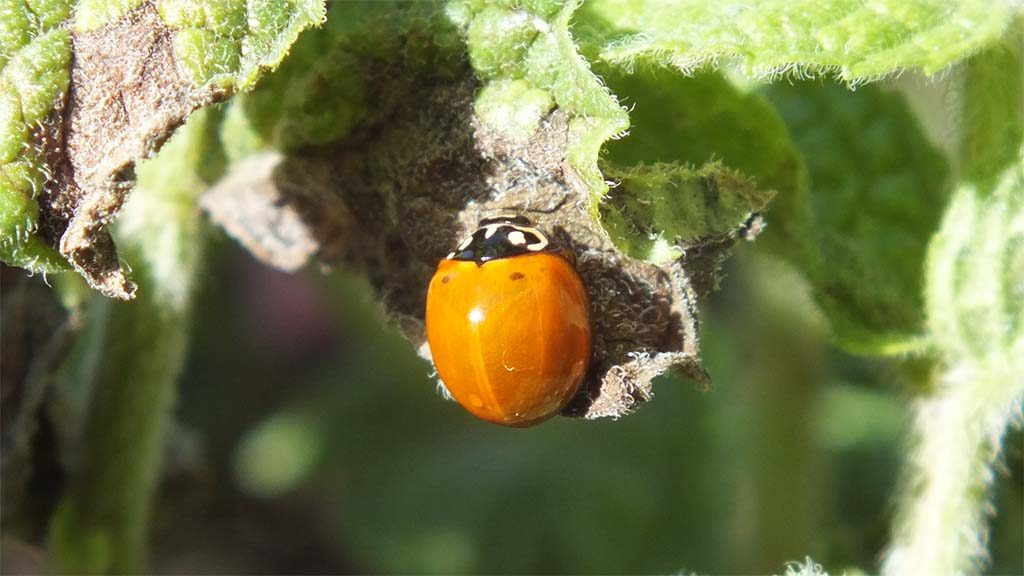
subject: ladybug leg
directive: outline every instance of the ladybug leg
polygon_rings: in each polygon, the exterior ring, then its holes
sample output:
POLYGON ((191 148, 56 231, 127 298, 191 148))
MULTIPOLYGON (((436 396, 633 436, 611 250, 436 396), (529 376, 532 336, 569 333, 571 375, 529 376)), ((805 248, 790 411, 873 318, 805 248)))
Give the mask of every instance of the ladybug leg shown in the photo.
POLYGON ((575 268, 576 263, 576 253, 568 247, 563 245, 559 245, 557 246, 550 246, 549 251, 560 256, 566 260, 575 268))
POLYGON ((438 376, 436 384, 436 390, 437 394, 443 398, 448 401, 455 401, 454 397, 448 389, 442 380, 438 376))

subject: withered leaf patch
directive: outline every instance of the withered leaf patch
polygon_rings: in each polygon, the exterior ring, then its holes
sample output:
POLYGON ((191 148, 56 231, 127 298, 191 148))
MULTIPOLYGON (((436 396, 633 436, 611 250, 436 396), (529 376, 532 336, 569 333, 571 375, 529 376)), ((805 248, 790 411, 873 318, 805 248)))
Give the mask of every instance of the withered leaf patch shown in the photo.
POLYGON ((153 3, 145 3, 122 18, 97 30, 74 33, 70 83, 67 93, 34 136, 42 150, 52 175, 39 198, 41 232, 93 287, 109 297, 132 299, 135 289, 118 257, 116 247, 107 229, 123 205, 133 185, 135 161, 152 156, 192 111, 229 95, 216 87, 195 87, 173 52, 174 31, 164 26, 153 3))

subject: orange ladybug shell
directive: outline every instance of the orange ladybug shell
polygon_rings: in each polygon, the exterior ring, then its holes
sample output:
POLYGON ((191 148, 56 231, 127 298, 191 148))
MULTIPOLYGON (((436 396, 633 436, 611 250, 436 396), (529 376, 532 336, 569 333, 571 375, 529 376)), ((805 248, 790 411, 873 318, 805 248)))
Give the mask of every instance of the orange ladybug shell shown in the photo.
POLYGON ((576 393, 588 369, 591 352, 589 305, 585 289, 572 264, 556 252, 536 251, 483 261, 447 259, 440 263, 429 287, 426 306, 426 324, 428 341, 439 376, 453 397, 466 409, 481 419, 508 426, 525 427, 541 422, 558 413, 576 393))

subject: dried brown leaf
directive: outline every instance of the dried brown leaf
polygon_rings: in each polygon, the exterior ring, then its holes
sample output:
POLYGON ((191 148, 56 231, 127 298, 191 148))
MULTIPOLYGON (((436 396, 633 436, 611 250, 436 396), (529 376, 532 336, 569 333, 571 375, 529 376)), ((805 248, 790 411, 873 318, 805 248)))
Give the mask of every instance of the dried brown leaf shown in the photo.
POLYGON ((111 298, 132 299, 135 289, 118 259, 116 248, 106 226, 113 221, 133 186, 135 161, 152 155, 193 110, 228 96, 222 89, 195 87, 177 59, 173 46, 173 31, 163 24, 155 6, 147 2, 118 20, 97 30, 74 33, 71 78, 68 92, 36 136, 53 174, 39 198, 41 232, 95 288, 111 298))

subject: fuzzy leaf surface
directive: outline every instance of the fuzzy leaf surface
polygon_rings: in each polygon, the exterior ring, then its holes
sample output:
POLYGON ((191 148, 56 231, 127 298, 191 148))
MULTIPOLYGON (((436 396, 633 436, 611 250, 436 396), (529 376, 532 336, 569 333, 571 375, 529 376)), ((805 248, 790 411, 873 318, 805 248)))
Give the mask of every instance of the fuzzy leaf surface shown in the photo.
POLYGON ((24 3, 5 2, 0 9, 0 135, 0 260, 9 264, 20 266, 31 272, 57 272, 69 268, 62 257, 39 236, 39 205, 37 199, 46 183, 47 169, 44 160, 32 141, 32 132, 52 110, 57 98, 68 89, 71 51, 71 36, 67 31, 56 27, 70 14, 70 2, 39 2, 34 6, 24 3))
POLYGON ((448 75, 459 66, 463 42, 458 32, 446 15, 440 2, 430 1, 408 3, 355 1, 332 4, 324 26, 306 33, 296 41, 288 57, 251 92, 238 95, 229 106, 222 135, 229 158, 240 159, 267 148, 291 153, 304 147, 325 145, 343 138, 360 123, 372 124, 387 118, 397 94, 375 91, 373 84, 387 76, 389 70, 406 65, 430 75, 448 75))
POLYGON ((604 165, 604 171, 607 176, 616 180, 618 185, 608 201, 602 205, 602 217, 604 225, 628 252, 642 255, 646 261, 661 263, 682 255, 682 250, 697 245, 705 239, 729 235, 754 213, 764 209, 776 192, 760 190, 740 174, 712 163, 696 169, 676 164, 659 163, 626 168, 604 165))
POLYGON ((578 4, 570 1, 559 7, 557 3, 522 0, 481 8, 468 3, 453 3, 449 9, 456 21, 466 27, 469 58, 474 70, 485 83, 477 103, 477 113, 495 129, 520 139, 529 135, 541 115, 553 104, 571 115, 569 137, 568 161, 596 200, 603 196, 608 187, 597 166, 598 152, 608 139, 623 132, 629 125, 629 118, 615 97, 590 69, 590 64, 580 55, 568 25, 578 4))
POLYGON ((629 68, 639 63, 671 66, 688 73, 703 66, 735 63, 747 74, 761 78, 792 72, 800 74, 833 73, 846 82, 857 83, 912 68, 933 74, 998 41, 1020 6, 1011 0, 875 0, 868 2, 856 0, 774 0, 756 3, 744 0, 683 2, 675 0, 598 0, 585 4, 585 25, 580 27, 583 39, 602 60, 629 68))
MULTIPOLYGON (((632 125, 629 136, 607 143, 607 164, 611 167, 648 166, 659 163, 702 166, 712 161, 747 178, 763 193, 776 193, 766 214, 768 226, 763 238, 768 248, 807 266, 814 266, 814 255, 807 243, 808 211, 806 167, 780 116, 760 95, 740 91, 724 78, 715 74, 702 74, 689 79, 677 73, 642 70, 630 75, 603 66, 600 71, 611 89, 633 107, 630 114, 632 125)), ((649 192, 636 198, 636 202, 659 204, 681 201, 680 197, 662 193, 657 187, 645 186, 649 192)), ((684 238, 693 236, 680 229, 680 223, 664 218, 658 224, 661 230, 670 230, 670 236, 684 238)), ((629 242, 637 246, 649 245, 648 231, 633 237, 629 242)), ((764 197, 748 203, 751 211, 764 209, 764 197)), ((677 211, 677 207, 666 205, 654 211, 668 215, 677 211)), ((611 204, 624 200, 627 195, 613 190, 611 204)), ((734 229, 744 222, 741 218, 731 224, 734 229)), ((725 180, 736 182, 734 177, 725 180)))

